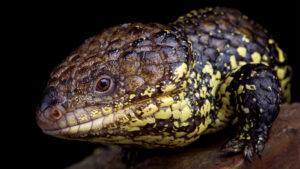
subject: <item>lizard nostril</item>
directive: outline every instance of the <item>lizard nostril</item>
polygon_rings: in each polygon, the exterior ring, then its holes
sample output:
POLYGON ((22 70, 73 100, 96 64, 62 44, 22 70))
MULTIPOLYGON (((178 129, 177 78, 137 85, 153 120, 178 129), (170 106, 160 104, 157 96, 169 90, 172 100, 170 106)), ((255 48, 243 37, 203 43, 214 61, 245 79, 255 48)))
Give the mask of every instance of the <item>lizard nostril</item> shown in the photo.
POLYGON ((55 119, 53 120, 57 120, 61 118, 62 114, 62 112, 60 110, 56 109, 54 109, 54 110, 50 112, 50 118, 55 119))

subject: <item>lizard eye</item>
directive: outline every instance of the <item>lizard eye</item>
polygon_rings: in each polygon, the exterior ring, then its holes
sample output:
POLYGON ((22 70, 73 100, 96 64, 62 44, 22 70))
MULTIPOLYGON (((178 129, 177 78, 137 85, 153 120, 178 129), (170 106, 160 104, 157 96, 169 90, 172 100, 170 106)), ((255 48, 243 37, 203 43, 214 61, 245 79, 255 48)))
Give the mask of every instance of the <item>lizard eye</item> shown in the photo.
POLYGON ((97 83, 96 86, 96 91, 103 92, 107 91, 110 87, 111 83, 111 80, 109 78, 105 77, 101 78, 100 78, 97 83))

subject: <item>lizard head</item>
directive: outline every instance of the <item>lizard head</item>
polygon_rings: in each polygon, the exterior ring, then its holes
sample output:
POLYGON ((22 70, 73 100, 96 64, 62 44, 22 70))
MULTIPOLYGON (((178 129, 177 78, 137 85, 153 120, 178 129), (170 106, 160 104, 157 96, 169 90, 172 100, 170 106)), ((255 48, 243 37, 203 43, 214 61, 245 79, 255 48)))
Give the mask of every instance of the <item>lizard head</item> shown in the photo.
POLYGON ((140 144, 139 139, 146 138, 162 137, 164 131, 174 129, 174 118, 179 118, 177 109, 181 108, 177 106, 184 97, 184 90, 187 86, 188 67, 191 50, 190 44, 176 31, 169 27, 154 23, 148 24, 135 23, 133 24, 125 24, 106 29, 99 34, 88 39, 72 53, 59 65, 52 72, 36 114, 38 124, 45 133, 61 138, 82 140, 113 144, 140 144))

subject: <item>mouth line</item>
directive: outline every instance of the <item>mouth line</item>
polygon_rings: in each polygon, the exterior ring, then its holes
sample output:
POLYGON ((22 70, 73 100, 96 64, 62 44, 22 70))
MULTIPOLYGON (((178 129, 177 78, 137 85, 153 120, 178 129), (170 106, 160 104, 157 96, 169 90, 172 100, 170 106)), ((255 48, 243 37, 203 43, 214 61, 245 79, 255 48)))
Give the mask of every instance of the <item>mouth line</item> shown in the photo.
POLYGON ((99 135, 104 134, 106 133, 107 129, 111 129, 116 128, 122 124, 122 125, 126 125, 126 122, 130 121, 131 118, 137 118, 135 115, 132 105, 128 107, 120 110, 107 115, 104 115, 100 117, 80 124, 75 124, 77 125, 56 129, 47 129, 42 131, 45 133, 56 137, 67 138, 80 138, 90 136, 95 136, 99 135))

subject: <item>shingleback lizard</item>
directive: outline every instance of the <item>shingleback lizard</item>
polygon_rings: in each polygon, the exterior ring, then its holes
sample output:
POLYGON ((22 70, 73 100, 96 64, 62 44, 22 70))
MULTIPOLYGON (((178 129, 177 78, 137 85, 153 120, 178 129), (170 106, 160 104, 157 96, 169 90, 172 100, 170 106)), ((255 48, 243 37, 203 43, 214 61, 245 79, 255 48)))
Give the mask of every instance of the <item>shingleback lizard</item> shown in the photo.
POLYGON ((235 9, 216 7, 191 12, 178 18, 175 22, 165 25, 154 23, 145 24, 139 23, 131 23, 115 26, 104 30, 97 35, 88 39, 74 51, 59 65, 54 69, 43 95, 43 99, 37 109, 37 122, 45 133, 60 138, 81 140, 100 143, 151 148, 169 148, 185 146, 199 139, 200 135, 216 132, 236 124, 238 125, 237 135, 224 146, 224 151, 231 152, 242 152, 247 159, 251 160, 254 153, 261 154, 271 126, 278 114, 281 102, 290 100, 290 91, 291 67, 287 65, 285 54, 263 28, 235 9))

